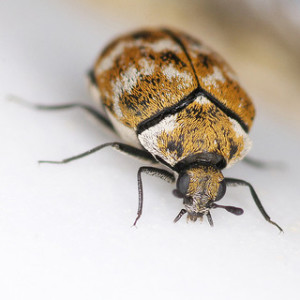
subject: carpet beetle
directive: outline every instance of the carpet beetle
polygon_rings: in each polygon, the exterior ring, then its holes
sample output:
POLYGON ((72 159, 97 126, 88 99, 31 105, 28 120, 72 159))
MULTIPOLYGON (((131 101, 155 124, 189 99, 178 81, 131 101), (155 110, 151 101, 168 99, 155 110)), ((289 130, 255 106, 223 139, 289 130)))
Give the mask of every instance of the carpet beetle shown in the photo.
POLYGON ((251 142, 248 133, 252 125, 255 114, 253 103, 238 81, 236 74, 226 62, 215 52, 198 40, 182 32, 168 29, 145 29, 121 36, 110 43, 102 52, 89 73, 90 87, 98 105, 104 108, 104 113, 100 113, 89 106, 77 104, 54 106, 35 106, 41 109, 61 109, 73 107, 81 107, 98 118, 102 123, 115 132, 123 139, 124 143, 106 143, 79 155, 60 161, 41 161, 51 163, 65 163, 82 157, 108 146, 158 166, 142 166, 137 173, 139 202, 138 211, 134 226, 141 215, 143 207, 143 190, 141 174, 145 173, 159 177, 170 182, 176 182, 176 188, 173 192, 174 196, 183 199, 184 207, 173 221, 177 222, 186 213, 189 220, 196 221, 205 215, 212 226, 211 209, 222 208, 236 215, 241 215, 243 210, 237 207, 220 205, 216 203, 224 196, 227 186, 236 185, 248 186, 254 201, 265 219, 282 230, 267 214, 251 184, 243 180, 223 177, 222 170, 243 159, 251 148, 251 142))

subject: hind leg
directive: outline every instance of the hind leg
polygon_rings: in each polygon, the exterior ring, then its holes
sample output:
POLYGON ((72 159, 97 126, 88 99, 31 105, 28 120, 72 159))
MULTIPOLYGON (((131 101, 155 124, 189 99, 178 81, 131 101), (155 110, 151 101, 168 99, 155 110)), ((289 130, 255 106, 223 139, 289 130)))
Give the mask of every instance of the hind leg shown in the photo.
POLYGON ((63 110, 67 109, 78 108, 82 109, 94 117, 102 124, 106 127, 108 128, 115 133, 114 127, 108 118, 91 106, 83 104, 78 103, 74 103, 55 105, 34 104, 16 96, 9 96, 8 99, 10 100, 35 109, 42 110, 49 110, 47 111, 56 110, 63 110))
POLYGON ((74 160, 76 160, 89 155, 98 151, 106 147, 111 147, 125 154, 127 154, 141 160, 147 161, 151 163, 157 163, 157 162, 152 155, 148 152, 134 147, 126 144, 116 142, 112 142, 110 143, 106 143, 98 146, 94 148, 80 154, 64 159, 60 161, 50 161, 42 160, 38 162, 41 163, 61 164, 65 164, 74 160))

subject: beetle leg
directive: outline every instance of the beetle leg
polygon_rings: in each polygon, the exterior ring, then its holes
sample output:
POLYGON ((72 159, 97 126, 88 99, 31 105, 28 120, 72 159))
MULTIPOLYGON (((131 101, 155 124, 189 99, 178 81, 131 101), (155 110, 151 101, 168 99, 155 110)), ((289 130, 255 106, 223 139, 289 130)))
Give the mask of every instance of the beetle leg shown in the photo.
POLYGON ((89 155, 102 149, 106 147, 112 147, 117 150, 121 152, 132 156, 136 158, 148 161, 152 163, 157 163, 157 162, 154 158, 149 152, 121 143, 116 142, 112 142, 110 143, 106 143, 98 146, 80 154, 64 159, 60 161, 51 161, 41 160, 37 162, 41 163, 62 164, 64 164, 78 159, 89 155))
POLYGON ((280 162, 267 162, 263 161, 250 157, 246 156, 248 157, 243 158, 243 160, 242 161, 254 167, 256 167, 262 169, 284 169, 285 166, 280 162))
POLYGON ((143 188, 141 174, 144 173, 154 176, 158 177, 168 182, 173 183, 175 180, 175 176, 170 172, 159 168, 143 166, 139 168, 137 175, 138 189, 138 199, 139 197, 137 216, 133 225, 134 226, 135 226, 139 218, 141 217, 143 208, 143 188))
POLYGON ((265 219, 267 221, 275 226, 282 232, 283 232, 282 228, 276 223, 272 221, 270 217, 265 210, 263 206, 254 189, 251 184, 243 180, 232 178, 225 178, 226 185, 229 186, 235 186, 237 185, 248 186, 249 188, 254 201, 259 210, 265 219))
POLYGON ((42 110, 61 110, 75 108, 80 108, 84 110, 94 117, 113 132, 116 133, 112 124, 108 118, 91 106, 79 103, 74 103, 55 105, 51 105, 35 104, 18 97, 10 95, 8 99, 35 109, 42 110))

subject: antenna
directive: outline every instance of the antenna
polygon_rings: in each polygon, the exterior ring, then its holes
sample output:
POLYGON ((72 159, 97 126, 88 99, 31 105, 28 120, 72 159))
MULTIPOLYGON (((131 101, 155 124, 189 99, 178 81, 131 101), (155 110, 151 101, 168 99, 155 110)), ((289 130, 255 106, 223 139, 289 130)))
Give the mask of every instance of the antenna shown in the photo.
POLYGON ((210 207, 213 208, 222 208, 231 213, 238 216, 243 214, 244 212, 242 208, 231 206, 226 206, 220 205, 213 203, 214 204, 210 207))

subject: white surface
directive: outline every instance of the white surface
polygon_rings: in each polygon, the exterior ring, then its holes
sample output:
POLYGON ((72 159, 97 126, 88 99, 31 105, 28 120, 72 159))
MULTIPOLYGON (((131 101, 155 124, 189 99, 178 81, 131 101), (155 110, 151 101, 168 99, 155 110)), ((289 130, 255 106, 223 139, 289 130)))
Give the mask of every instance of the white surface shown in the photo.
POLYGON ((37 159, 59 159, 71 156, 113 139, 79 111, 51 112, 37 112, 4 100, 4 95, 13 93, 35 102, 54 104, 76 100, 89 103, 90 99, 84 85, 84 74, 95 58, 97 53, 114 34, 126 29, 108 16, 88 16, 83 10, 53 1, 11 1, 0 2, 0 83, 1 101, 0 136, 1 140, 0 155, 0 299, 7 299, 237 299, 299 299, 300 255, 299 138, 269 115, 266 107, 260 107, 252 136, 255 144, 251 155, 265 160, 285 162, 285 170, 259 170, 241 163, 227 171, 225 175, 249 180, 255 187, 267 211, 284 229, 285 233, 280 235, 275 227, 264 221, 254 204, 247 188, 230 188, 222 203, 240 206, 246 211, 242 217, 236 217, 222 210, 212 211, 215 227, 211 229, 207 223, 186 223, 184 219, 175 225, 171 222, 182 207, 180 200, 173 197, 171 193, 173 186, 154 178, 144 176, 145 208, 137 228, 131 227, 136 215, 137 201, 136 171, 140 165, 137 161, 107 149, 84 159, 62 166, 37 164, 37 159))

